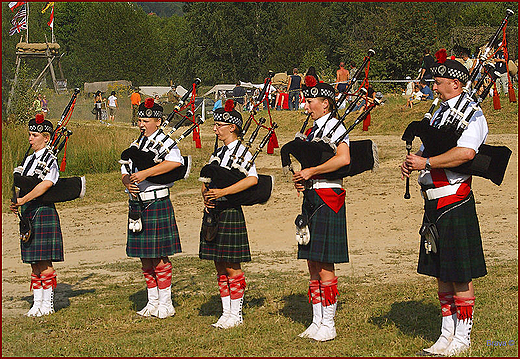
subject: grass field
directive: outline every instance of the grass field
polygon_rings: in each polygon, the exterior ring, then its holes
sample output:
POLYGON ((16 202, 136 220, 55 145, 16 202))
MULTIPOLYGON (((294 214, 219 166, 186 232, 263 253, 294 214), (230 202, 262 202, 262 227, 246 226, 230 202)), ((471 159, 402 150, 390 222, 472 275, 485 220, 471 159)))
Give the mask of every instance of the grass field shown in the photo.
MULTIPOLYGON (((242 326, 224 331, 209 326, 220 316, 220 301, 216 293, 212 262, 181 256, 174 258, 173 299, 177 312, 175 316, 164 320, 142 318, 134 313, 146 304, 146 295, 137 261, 123 262, 93 268, 99 273, 80 278, 62 270, 57 292, 64 293, 55 315, 42 318, 2 318, 2 352, 4 356, 112 356, 117 357, 152 356, 324 356, 411 356, 436 341, 440 328, 440 313, 434 280, 411 273, 412 280, 404 280, 399 283, 381 283, 378 278, 344 276, 339 279, 339 305, 336 319, 337 337, 333 342, 319 343, 296 336, 308 326, 311 316, 311 310, 306 294, 306 275, 293 271, 270 271, 263 273, 248 271, 249 264, 244 265, 248 280, 242 326), (118 275, 121 283, 114 284, 110 277, 118 275)), ((472 347, 466 356, 513 357, 518 356, 518 283, 517 262, 491 263, 487 277, 473 281, 477 289, 474 330, 472 334, 472 347)), ((287 254, 269 254, 269 260, 287 260, 287 254)))

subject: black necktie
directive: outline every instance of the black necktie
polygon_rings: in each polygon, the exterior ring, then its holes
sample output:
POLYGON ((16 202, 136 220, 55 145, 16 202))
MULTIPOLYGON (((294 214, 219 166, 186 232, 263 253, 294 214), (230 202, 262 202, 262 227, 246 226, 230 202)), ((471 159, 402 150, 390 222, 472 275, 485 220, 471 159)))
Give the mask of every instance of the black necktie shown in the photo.
POLYGON ((33 164, 36 158, 36 156, 37 155, 33 154, 30 159, 22 174, 24 176, 26 176, 33 164))
POLYGON ((218 157, 220 160, 221 161, 223 160, 226 150, 227 152, 228 147, 225 145, 224 145, 221 150, 220 155, 219 153, 218 157))
POLYGON ((444 112, 449 109, 449 106, 447 102, 446 102, 441 103, 441 104, 439 112, 437 114, 433 123, 433 127, 437 127, 440 123, 442 119, 444 112))
POLYGON ((145 144, 147 141, 147 137, 145 137, 143 136, 141 143, 139 147, 139 150, 142 150, 143 149, 145 144))

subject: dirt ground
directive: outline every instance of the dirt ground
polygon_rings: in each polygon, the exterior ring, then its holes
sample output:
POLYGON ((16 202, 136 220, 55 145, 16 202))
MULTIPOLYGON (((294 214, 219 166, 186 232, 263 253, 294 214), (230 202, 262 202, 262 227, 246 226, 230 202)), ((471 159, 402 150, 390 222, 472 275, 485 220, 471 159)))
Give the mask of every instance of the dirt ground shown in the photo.
MULTIPOLYGON (((337 274, 341 276, 369 277, 380 281, 400 281, 417 279, 416 267, 419 239, 418 232, 422 215, 422 203, 415 175, 411 181, 411 199, 403 200, 404 186, 398 167, 405 154, 404 145, 399 136, 370 136, 378 145, 383 159, 379 169, 346 179, 348 239, 350 262, 337 265, 337 274)), ((279 154, 278 149, 273 156, 262 154, 257 161, 257 167, 267 173, 275 175, 275 189, 267 205, 244 207, 253 259, 244 265, 246 272, 258 272, 268 270, 296 270, 306 277, 306 261, 296 259, 294 220, 300 209, 302 198, 297 196, 288 177, 282 175, 279 154)), ((105 273, 98 265, 116 262, 138 260, 126 257, 125 248, 126 240, 127 202, 59 210, 64 239, 65 261, 55 264, 59 279, 60 272, 83 278, 94 272, 105 273)), ((489 264, 501 260, 518 258, 518 135, 490 135, 486 143, 507 145, 513 152, 504 181, 500 187, 482 178, 475 178, 473 183, 486 258, 489 264)), ((2 218, 2 316, 18 316, 29 309, 31 294, 29 290, 30 267, 21 262, 18 235, 18 220, 14 215, 3 213, 2 218)), ((176 193, 174 185, 171 196, 180 233, 183 253, 173 256, 173 264, 179 256, 197 256, 202 206, 199 187, 176 193)), ((281 145, 290 139, 279 139, 281 145)))

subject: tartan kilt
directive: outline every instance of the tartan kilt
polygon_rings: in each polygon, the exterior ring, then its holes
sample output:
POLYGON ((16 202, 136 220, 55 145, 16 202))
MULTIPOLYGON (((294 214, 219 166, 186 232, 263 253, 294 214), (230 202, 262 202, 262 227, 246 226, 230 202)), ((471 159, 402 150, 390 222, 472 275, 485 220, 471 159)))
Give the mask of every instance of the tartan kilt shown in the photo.
MULTIPOLYGON (((160 199, 147 201, 143 201, 145 208, 141 213, 141 218, 143 226, 142 231, 135 233, 129 230, 127 225, 127 241, 126 252, 129 257, 148 258, 159 258, 175 254, 181 252, 181 247, 179 234, 174 214, 174 210, 169 197, 160 199)), ((129 204, 130 210, 139 210, 139 202, 130 200, 129 204)))
POLYGON ((31 239, 27 242, 20 241, 21 245, 21 255, 23 263, 33 263, 46 260, 56 262, 64 260, 63 242, 59 217, 54 204, 43 204, 31 201, 21 207, 21 212, 22 216, 31 220, 32 226, 32 232, 31 239))
POLYGON ((465 199, 437 210, 437 200, 425 200, 425 215, 422 222, 427 221, 426 216, 433 222, 437 221, 436 225, 439 235, 437 246, 437 253, 431 252, 427 254, 421 240, 417 272, 423 274, 438 278, 444 282, 469 282, 473 279, 487 275, 478 220, 477 216, 473 191, 465 199))
MULTIPOLYGON (((346 205, 343 205, 337 213, 327 206, 324 201, 320 198, 315 190, 305 190, 302 208, 302 213, 306 214, 310 217, 314 210, 321 206, 312 217, 309 222, 310 242, 306 245, 298 245, 298 253, 297 258, 326 263, 344 263, 349 261, 348 252, 346 218, 346 205)), ((339 188, 332 188, 336 194, 340 194, 344 190, 339 188)))
POLYGON ((251 261, 251 257, 246 225, 245 218, 241 207, 236 208, 229 208, 221 210, 219 216, 218 231, 216 237, 210 242, 205 241, 202 237, 202 231, 200 237, 199 258, 204 259, 213 260, 219 262, 227 262, 234 263, 247 262, 251 261))

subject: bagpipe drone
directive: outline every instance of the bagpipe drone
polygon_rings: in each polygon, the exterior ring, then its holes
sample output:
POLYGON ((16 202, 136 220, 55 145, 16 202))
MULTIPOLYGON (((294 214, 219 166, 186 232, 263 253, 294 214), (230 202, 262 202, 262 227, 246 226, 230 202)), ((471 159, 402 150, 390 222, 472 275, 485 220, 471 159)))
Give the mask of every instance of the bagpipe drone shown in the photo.
MULTIPOLYGON (((324 133, 325 124, 315 135, 312 141, 306 141, 305 132, 310 116, 308 115, 295 139, 282 146, 280 153, 284 173, 294 172, 290 156, 293 155, 300 163, 302 169, 317 166, 327 161, 335 155, 337 147, 354 128, 367 117, 372 109, 381 104, 380 100, 375 98, 371 102, 367 97, 367 91, 364 86, 367 80, 369 59, 376 53, 370 49, 362 64, 356 72, 345 90, 340 96, 325 122, 337 117, 339 108, 347 98, 347 96, 354 96, 354 98, 336 124, 328 133, 324 133), (365 109, 337 140, 332 141, 332 137, 335 131, 341 126, 345 127, 344 123, 346 116, 352 112, 361 99, 365 99, 365 109), (349 92, 365 70, 365 76, 358 89, 354 94, 349 92)), ((350 141, 350 164, 330 173, 320 174, 320 178, 331 180, 357 175, 365 171, 373 169, 378 166, 377 146, 370 140, 350 141)))
MULTIPOLYGON (((499 75, 495 72, 492 64, 485 64, 491 55, 492 49, 497 41, 499 35, 504 29, 510 16, 514 14, 513 10, 507 9, 505 17, 496 32, 490 39, 485 49, 478 58, 466 84, 454 107, 449 109, 448 115, 444 123, 438 127, 431 126, 430 123, 438 100, 434 100, 430 108, 421 121, 414 121, 408 125, 402 137, 406 144, 407 150, 409 154, 413 141, 416 136, 420 138, 424 146, 423 157, 429 157, 439 155, 457 146, 457 141, 467 127, 471 119, 476 112, 481 110, 480 105, 487 96, 499 75), (474 81, 482 69, 484 73, 473 87, 474 81), (490 80, 489 84, 485 86, 486 78, 490 80)), ((482 144, 479 148, 477 153, 473 159, 459 166, 448 169, 455 172, 482 177, 490 180, 498 186, 502 183, 512 151, 505 146, 494 146, 482 144)), ((410 198, 409 189, 409 179, 407 177, 405 199, 410 198)))

